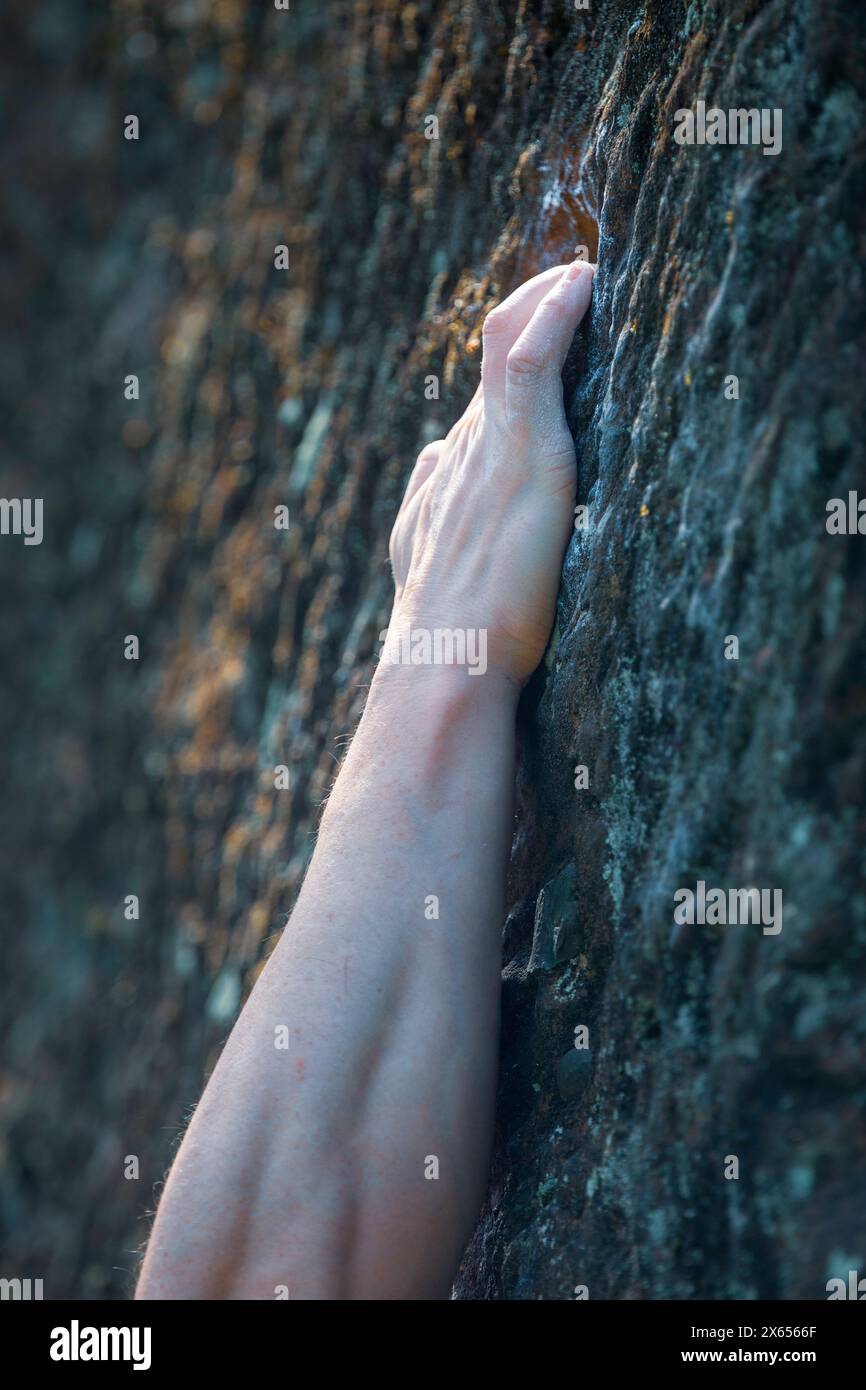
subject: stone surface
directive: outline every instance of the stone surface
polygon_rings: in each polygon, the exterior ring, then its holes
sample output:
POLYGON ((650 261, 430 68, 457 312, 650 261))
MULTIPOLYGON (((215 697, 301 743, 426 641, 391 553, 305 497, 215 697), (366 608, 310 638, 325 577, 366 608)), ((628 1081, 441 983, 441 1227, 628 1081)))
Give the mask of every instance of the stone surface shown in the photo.
POLYGON ((582 1095, 590 1081, 592 1070, 592 1056, 590 1051, 572 1048, 559 1061, 556 1072, 557 1083, 561 1097, 566 1100, 573 1100, 582 1095))
POLYGON ((600 0, 581 13, 565 0, 301 1, 287 14, 235 0, 161 6, 150 37, 134 4, 10 0, 4 232, 16 268, 1 277, 2 495, 44 495, 47 537, 40 548, 0 547, 6 746, 3 896, 11 922, 1 1005, 18 1016, 3 1056, 2 1273, 44 1277, 46 1297, 124 1295, 175 1137, 296 894, 337 760, 360 712, 388 602, 387 532, 415 453, 450 425, 475 389, 482 316, 519 281, 585 245, 599 264, 593 307, 564 374, 589 529, 576 532, 566 558, 555 641, 521 708, 519 795, 505 936, 503 1056, 497 1146, 488 1204, 456 1285, 460 1299, 567 1299, 583 1283, 592 1298, 823 1297, 827 1277, 866 1264, 864 1153, 864 539, 826 534, 825 502, 863 484, 864 37, 862 15, 815 0, 600 0), (784 150, 675 145, 674 112, 698 101, 784 110, 784 150), (698 882, 783 889, 785 928, 673 926, 673 893, 698 882), (530 970, 535 924, 546 931, 561 874, 573 885, 575 935, 530 970), (567 1099, 556 1079, 580 1023, 590 1028, 591 1076, 567 1099), (140 116, 140 141, 121 139, 127 113, 140 116), (291 790, 274 792, 274 765, 290 767, 291 790), (137 664, 121 658, 128 633, 142 643, 137 664), (289 532, 273 529, 276 505, 291 507, 289 532), (291 270, 274 270, 275 245, 290 247, 291 270), (124 400, 123 380, 140 375, 140 401, 124 400), (728 1154, 741 1160, 737 1183, 722 1178, 728 1154), (140 920, 123 916, 127 895, 140 896, 140 920), (139 1157, 139 1180, 123 1178, 127 1155, 139 1157))
POLYGON ((528 968, 530 973, 539 970, 549 971, 577 954, 584 942, 578 919, 576 901, 577 877, 574 865, 570 864, 545 885, 538 896, 535 914, 532 948, 528 968))

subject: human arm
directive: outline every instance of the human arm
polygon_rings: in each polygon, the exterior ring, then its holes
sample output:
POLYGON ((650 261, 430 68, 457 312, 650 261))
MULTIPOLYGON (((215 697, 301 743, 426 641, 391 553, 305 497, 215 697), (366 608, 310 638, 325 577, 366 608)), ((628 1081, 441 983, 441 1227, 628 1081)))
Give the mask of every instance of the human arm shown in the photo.
POLYGON ((589 302, 593 270, 578 263, 572 279, 559 268, 523 285, 485 324, 482 386, 447 438, 421 452, 394 528, 391 547, 396 593, 389 633, 485 632, 486 667, 379 663, 361 722, 325 810, 313 859, 292 917, 226 1044, 176 1158, 158 1212, 138 1289, 138 1298, 273 1298, 285 1286, 293 1299, 445 1298, 483 1199, 491 1143, 497 1059, 501 920, 512 811, 515 707, 520 688, 540 660, 551 629, 563 552, 571 529, 575 486, 574 453, 562 406, 561 368, 574 331, 589 302), (288 1028, 290 1048, 274 1046, 278 1028, 288 1028))

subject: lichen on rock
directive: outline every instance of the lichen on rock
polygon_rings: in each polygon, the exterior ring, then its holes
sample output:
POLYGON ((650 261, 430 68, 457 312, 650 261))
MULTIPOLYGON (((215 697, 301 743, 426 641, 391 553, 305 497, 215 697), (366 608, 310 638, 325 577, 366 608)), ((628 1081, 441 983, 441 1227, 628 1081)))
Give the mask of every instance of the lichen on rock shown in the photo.
POLYGON ((335 768, 360 714, 389 600, 387 534, 416 452, 457 418, 476 387, 483 315, 522 279, 585 248, 598 265, 593 304, 563 373, 587 529, 576 530, 565 559, 555 643, 522 700, 517 810, 504 938, 502 1067, 496 1147, 488 1201, 455 1288, 458 1299, 570 1299, 579 1284, 594 1298, 823 1298, 827 1269, 864 1226, 862 1033, 866 915, 862 876, 864 749, 863 538, 827 535, 825 502, 863 485, 863 22, 816 0, 599 0, 583 11, 562 0, 470 5, 458 0, 300 4, 287 13, 248 3, 163 6, 145 25, 135 7, 13 3, 9 31, 11 137, 2 154, 18 264, 1 341, 10 494, 30 459, 53 526, 52 542, 3 572, 13 676, 0 710, 14 732, 4 826, 6 903, 28 930, 11 944, 3 1005, 25 1006, 7 1056, 10 1153, 2 1173, 9 1264, 45 1269, 51 1298, 124 1294, 174 1137, 296 897, 335 768), (701 881, 784 890, 784 932, 696 925, 673 931, 673 893, 701 881), (675 144, 674 114, 698 102, 784 110, 783 150, 675 144), (144 656, 134 671, 117 656, 124 633, 137 633, 144 656), (126 146, 118 133, 128 110, 139 114, 143 138, 126 146), (123 1181, 123 1155, 138 1154, 143 1181, 123 1181), (123 919, 126 894, 140 896, 141 922, 123 919), (730 1153, 740 1155, 740 1181, 722 1177, 730 1153), (141 395, 124 400, 123 377, 135 371, 141 395))

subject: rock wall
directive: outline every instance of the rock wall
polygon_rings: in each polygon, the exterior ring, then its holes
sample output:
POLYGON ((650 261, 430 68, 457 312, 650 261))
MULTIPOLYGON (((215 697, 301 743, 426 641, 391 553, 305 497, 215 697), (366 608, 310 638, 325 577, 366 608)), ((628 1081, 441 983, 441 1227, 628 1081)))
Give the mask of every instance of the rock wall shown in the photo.
POLYGON ((497 1144, 489 1201, 461 1271, 456 1297, 495 1299, 660 1298, 822 1298, 827 1277, 866 1265, 864 1072, 864 539, 826 533, 826 501, 863 485, 864 22, 848 5, 810 0, 599 0, 580 12, 566 0, 295 0, 288 13, 246 0, 181 0, 161 6, 12 1, 5 27, 10 93, 2 170, 13 190, 2 231, 14 268, 1 276, 2 494, 45 496, 45 543, 1 542, 7 754, 3 894, 11 915, 2 1013, 16 1016, 3 1052, 2 1273, 46 1278, 46 1297, 124 1297, 177 1133, 296 895, 338 759, 358 720, 389 602, 387 532, 419 446, 444 433, 475 390, 482 318, 516 283, 584 246, 599 265, 592 311, 564 372, 586 518, 567 554, 555 637, 520 709, 521 762, 505 936, 503 1058, 497 1144), (784 927, 674 925, 674 892, 700 882, 783 891, 784 927), (783 111, 783 149, 676 144, 674 112, 697 103, 783 111), (278 764, 289 767, 290 789, 273 789, 278 764))

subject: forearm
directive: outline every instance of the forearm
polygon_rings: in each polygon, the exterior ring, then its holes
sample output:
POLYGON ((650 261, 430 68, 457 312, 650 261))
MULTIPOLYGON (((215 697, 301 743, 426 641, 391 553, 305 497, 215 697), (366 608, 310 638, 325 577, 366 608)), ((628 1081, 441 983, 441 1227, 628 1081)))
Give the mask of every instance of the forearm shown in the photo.
POLYGON ((492 672, 474 677, 464 668, 381 666, 374 679, 366 711, 324 816, 316 850, 294 914, 224 1050, 177 1158, 158 1215, 139 1290, 140 1297, 272 1297, 280 1284, 299 1298, 444 1297, 484 1195, 495 1097, 502 901, 512 807, 515 689, 492 672), (289 1030, 289 1050, 274 1046, 279 1027, 289 1030))

